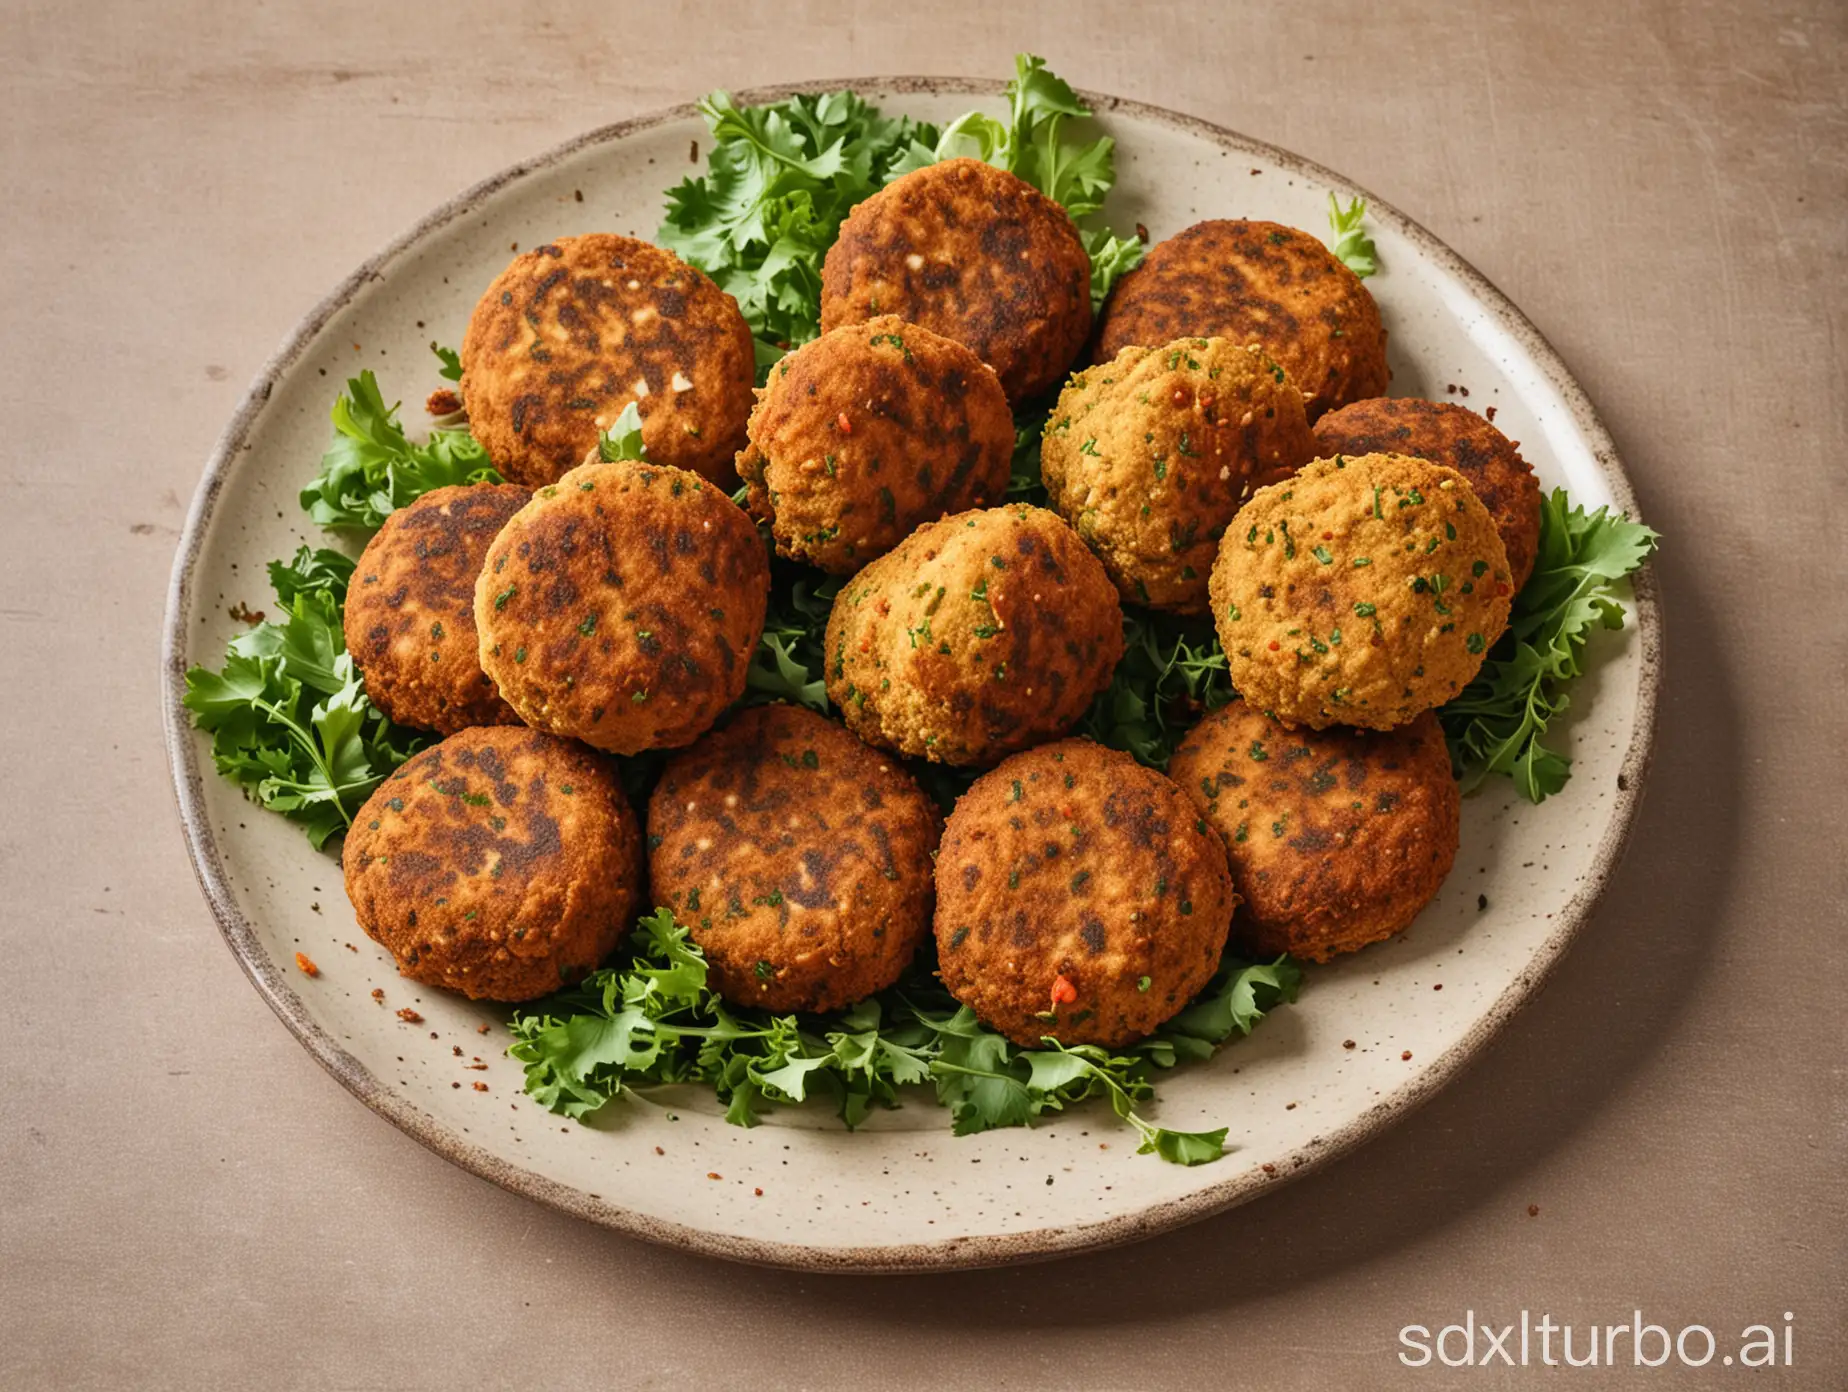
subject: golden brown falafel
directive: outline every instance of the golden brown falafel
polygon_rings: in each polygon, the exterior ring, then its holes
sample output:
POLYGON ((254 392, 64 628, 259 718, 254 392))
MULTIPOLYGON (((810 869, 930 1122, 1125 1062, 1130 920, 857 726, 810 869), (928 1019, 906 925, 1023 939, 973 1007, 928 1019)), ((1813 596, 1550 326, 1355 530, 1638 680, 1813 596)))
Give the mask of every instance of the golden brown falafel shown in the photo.
POLYGON ((1015 436, 1009 405, 994 372, 964 345, 889 315, 834 330, 783 358, 773 369, 750 420, 750 443, 738 457, 737 470, 750 488, 749 507, 770 524, 779 554, 844 575, 888 551, 918 526, 951 513, 1000 501, 1007 490, 1015 436))
POLYGON ((557 239, 523 253, 492 283, 473 312, 461 346, 461 391, 472 430, 505 478, 534 488, 552 482, 584 460, 629 403, 638 405, 647 455, 654 463, 686 468, 729 486, 734 455, 743 444, 755 376, 754 339, 733 298, 671 252, 631 238, 602 233, 557 239))
POLYGON ((1386 336, 1376 303, 1359 278, 1311 234, 1270 222, 1214 219, 1198 223, 1152 248, 1140 266, 1119 280, 1105 309, 1094 355, 1104 362, 1128 345, 1155 346, 1188 336, 1225 337, 1239 343, 1259 343, 1275 357, 1304 396, 1308 419, 1351 401, 1382 395, 1391 376, 1386 361, 1386 336))
POLYGON ((1460 406, 1414 399, 1377 398, 1350 404, 1321 417, 1314 428, 1318 456, 1390 453, 1421 458, 1456 469, 1463 476, 1495 520, 1506 550, 1513 584, 1517 593, 1531 574, 1538 547, 1541 495, 1534 471, 1518 452, 1518 445, 1481 416, 1460 406))
POLYGON ((1122 1046, 1151 1033, 1204 987, 1220 961, 1237 901, 1223 844, 1173 782, 1122 753, 1074 738, 1016 754, 979 779, 958 802, 947 823, 938 857, 935 929, 943 984, 981 1019, 1019 1044, 1033 1046, 1048 1034, 1067 1044, 1122 1046))
POLYGON ((1391 731, 1287 730, 1247 702, 1235 701, 1204 718, 1176 749, 1169 772, 1227 843, 1235 887, 1243 902, 1231 935, 1238 948, 1261 957, 1285 952, 1319 962, 1389 937, 1406 928, 1436 894, 1453 863, 1459 840, 1460 798, 1441 728, 1430 711, 1391 731))
POLYGON ((542 489, 510 519, 489 549, 474 595, 481 665, 526 723, 619 754, 688 745, 743 691, 766 610, 770 572, 764 546, 747 514, 698 474, 641 462, 587 463, 542 489))
POLYGON ((376 788, 347 835, 343 858, 347 892, 362 928, 395 956, 401 974, 422 983, 501 1002, 533 999, 582 978, 608 955, 632 920, 642 880, 638 826, 610 763, 577 743, 519 727, 465 729, 415 755, 376 788))
POLYGON ((959 514, 925 526, 843 586, 834 602, 825 637, 827 691, 851 729, 870 743, 946 764, 978 764, 1068 731, 1108 682, 1123 649, 1121 611, 1114 588, 1098 559, 1056 514, 1024 504, 959 514))
POLYGON ((656 902, 672 908, 705 953, 716 989, 734 1003, 777 1010, 827 1011, 846 1006, 892 984, 911 960, 930 920, 933 897, 931 859, 941 828, 936 807, 893 756, 872 750, 836 722, 801 707, 774 705, 745 710, 668 763, 648 807, 651 880, 656 902))
POLYGON ((1157 349, 1126 347, 1114 359, 1073 375, 1046 424, 1040 467, 1053 506, 1099 555, 1124 601, 1179 613, 1206 613, 1208 577, 1220 538, 1233 515, 1255 487, 1286 477, 1314 454, 1301 397, 1280 366, 1262 349, 1221 339, 1190 338, 1157 349))
POLYGON ((1320 728, 1339 723, 1386 730, 1454 697, 1478 670, 1488 645, 1507 623, 1513 591, 1505 552, 1493 520, 1461 475, 1449 467, 1394 454, 1314 461, 1289 480, 1260 490, 1239 512, 1223 539, 1210 582, 1213 614, 1233 685, 1250 703, 1288 723, 1320 728))
POLYGON ((514 484, 441 487, 389 515, 367 545, 356 566, 344 613, 345 644, 364 678, 368 697, 393 722, 447 734, 472 726, 520 723, 484 672, 478 657, 474 613, 474 586, 489 545, 505 523, 532 495, 514 484))
POLYGON ((1031 397, 1056 385, 1084 345, 1092 325, 1089 257, 1066 210, 1020 178, 976 159, 958 158, 927 166, 898 178, 853 208, 823 263, 820 325, 824 331, 889 313, 964 344, 994 368, 1011 402, 1031 397))

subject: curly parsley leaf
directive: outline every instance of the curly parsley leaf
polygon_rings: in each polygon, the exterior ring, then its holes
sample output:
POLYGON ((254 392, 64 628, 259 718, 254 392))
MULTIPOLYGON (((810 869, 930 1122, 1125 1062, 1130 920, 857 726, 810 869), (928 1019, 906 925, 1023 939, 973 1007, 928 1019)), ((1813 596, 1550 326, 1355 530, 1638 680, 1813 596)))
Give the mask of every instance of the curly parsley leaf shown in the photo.
POLYGON ((384 404, 373 372, 364 370, 349 382, 332 409, 336 438, 322 459, 319 474, 300 494, 300 503, 318 525, 368 534, 376 530, 390 513, 437 487, 478 482, 500 482, 486 451, 465 428, 434 430, 426 444, 412 445, 398 421, 397 406, 384 404))
POLYGON ((1367 208, 1366 200, 1356 197, 1344 210, 1334 192, 1329 193, 1329 223, 1335 238, 1331 248, 1334 255, 1358 277, 1363 279, 1375 275, 1378 269, 1377 248, 1363 226, 1367 208))
POLYGON ((946 992, 925 965, 916 966, 898 985, 829 1017, 795 1016, 729 1005, 710 988, 703 954, 671 910, 661 909, 641 920, 631 942, 633 956, 546 1000, 514 1008, 510 1055, 524 1065, 526 1092, 553 1112, 581 1121, 626 1091, 677 1082, 711 1085, 734 1125, 755 1125, 762 1107, 826 1097, 849 1128, 861 1125, 874 1109, 899 1106, 906 1087, 932 1086, 958 1136, 1032 1121, 1099 1096, 1142 1137, 1140 1150, 1180 1164, 1199 1164, 1223 1154, 1226 1131, 1184 1132, 1160 1128, 1137 1112, 1155 1094, 1151 1075, 1183 1058, 1201 1058, 1236 1033, 1248 1033, 1265 1011, 1294 998, 1301 973, 1287 958, 1263 965, 1228 959, 1188 1012, 1150 1039, 1119 1052, 1046 1040, 1041 1048, 1023 1049, 986 1026, 946 992))
POLYGON ((632 461, 646 461, 647 455, 643 441, 641 417, 637 405, 632 401, 625 406, 609 430, 600 432, 598 444, 599 457, 603 462, 632 461))
POLYGON ((1570 760, 1542 742, 1552 720, 1570 705, 1565 686, 1581 674, 1587 641, 1594 629, 1622 629, 1625 612, 1616 595, 1616 584, 1639 568, 1658 545, 1659 533, 1600 507, 1596 512, 1572 506, 1563 488, 1542 501, 1539 550, 1533 573, 1515 599, 1508 630, 1496 643, 1473 681, 1438 712, 1465 792, 1497 773, 1511 776, 1522 796, 1536 803, 1561 790, 1570 777, 1570 760))

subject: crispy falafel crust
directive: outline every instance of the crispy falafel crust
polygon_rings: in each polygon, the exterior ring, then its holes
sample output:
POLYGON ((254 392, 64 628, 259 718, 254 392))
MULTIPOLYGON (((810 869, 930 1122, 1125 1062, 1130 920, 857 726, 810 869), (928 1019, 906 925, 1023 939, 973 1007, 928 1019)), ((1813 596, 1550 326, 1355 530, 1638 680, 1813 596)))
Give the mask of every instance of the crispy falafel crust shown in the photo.
POLYGON ((1238 949, 1263 957, 1285 952, 1319 962, 1385 939, 1405 929, 1437 893, 1453 864, 1459 841, 1460 795, 1438 719, 1429 711, 1393 731, 1287 730, 1247 703, 1235 701, 1204 718, 1178 747, 1169 773, 1226 842, 1236 889, 1243 902, 1231 935, 1238 949))
POLYGON ((1124 601, 1173 612, 1203 615, 1208 609, 1208 578, 1220 539, 1236 510, 1255 488, 1287 476, 1315 453, 1299 392, 1263 348, 1194 337, 1156 348, 1127 347, 1112 360, 1073 375, 1046 423, 1040 468, 1053 505, 1100 557, 1124 601))
POLYGON ((1122 617, 1115 590, 1101 564, 1066 523, 1048 510, 1018 504, 959 514, 921 528, 842 587, 834 602, 824 639, 827 692, 850 728, 867 742, 946 764, 978 764, 1067 732, 1107 683, 1123 651, 1122 617))
POLYGON ((1056 385, 1083 347, 1092 326, 1089 257, 1065 209, 1017 176, 975 159, 957 158, 928 166, 900 177, 853 208, 825 257, 822 275, 821 326, 824 331, 889 313, 965 344, 994 369, 1011 402, 1031 397, 1056 385))
POLYGON ((1531 574, 1538 550, 1541 492, 1533 469, 1518 452, 1518 446, 1485 418, 1459 405, 1406 398, 1380 398, 1356 402, 1324 415, 1314 427, 1317 454, 1323 456, 1389 453, 1412 456, 1454 468, 1466 478, 1495 521, 1507 553, 1513 583, 1517 593, 1531 574))
POLYGON ((1234 688, 1248 701, 1290 725, 1391 728, 1453 698, 1477 672, 1488 646, 1506 625, 1513 593, 1504 549, 1493 520, 1461 474, 1446 466, 1394 454, 1315 460, 1291 479, 1261 490, 1239 511, 1223 540, 1210 582, 1213 616, 1234 688))
POLYGON ((542 489, 509 520, 488 551, 474 594, 480 664, 526 723, 619 754, 685 746, 703 733, 744 690, 749 664, 763 626, 769 583, 768 558, 747 514, 699 474, 627 460, 584 464, 542 489))
POLYGON ((729 485, 733 456, 742 445, 756 375, 753 337, 733 298, 672 253, 633 238, 601 233, 556 239, 523 253, 491 284, 473 312, 461 346, 461 391, 472 430, 505 478, 534 488, 551 482, 584 460, 629 402, 637 403, 649 460, 697 472, 729 485))
POLYGON ((707 957, 717 990, 731 1002, 777 1010, 826 1011, 844 1007, 892 984, 908 965, 930 922, 934 893, 931 860, 941 828, 936 807, 893 756, 868 748, 841 725, 802 707, 774 705, 749 709, 669 762, 648 807, 651 880, 655 901, 673 909, 707 957))
POLYGON ((770 524, 779 554, 844 575, 888 551, 918 526, 951 513, 1000 501, 1006 495, 1015 438, 1011 411, 995 373, 964 345, 892 315, 834 330, 779 360, 761 392, 749 424, 750 443, 737 459, 737 471, 749 486, 749 508, 770 524))
POLYGON ((502 726, 464 730, 414 756, 380 784, 354 821, 343 852, 346 889, 362 928, 394 956, 402 976, 479 999, 522 1001, 544 995, 585 976, 611 952, 634 916, 642 880, 638 824, 609 763, 581 745, 528 729, 502 726))
POLYGON ((938 857, 935 927, 941 978, 948 989, 987 1023, 1021 1045, 1034 1046, 1048 1034, 1067 1044, 1124 1045, 1151 1033, 1204 987, 1219 964, 1237 901, 1223 845, 1178 787, 1162 775, 1089 740, 1072 738, 1015 755, 975 782, 948 819, 938 857))
POLYGON ((532 495, 515 485, 465 485, 437 489, 389 515, 361 554, 347 598, 343 621, 346 646, 364 678, 368 698, 395 723, 449 734, 471 726, 520 723, 480 666, 475 629, 473 589, 489 545, 504 524, 532 495))
POLYGON ((1361 280, 1309 233, 1267 221, 1211 220, 1198 223, 1153 247, 1140 265, 1119 280, 1104 311, 1094 356, 1104 362, 1129 345, 1156 346, 1185 336, 1224 337, 1239 343, 1259 343, 1275 357, 1304 396, 1309 420, 1347 402, 1383 395, 1389 381, 1385 333, 1376 304, 1361 280))

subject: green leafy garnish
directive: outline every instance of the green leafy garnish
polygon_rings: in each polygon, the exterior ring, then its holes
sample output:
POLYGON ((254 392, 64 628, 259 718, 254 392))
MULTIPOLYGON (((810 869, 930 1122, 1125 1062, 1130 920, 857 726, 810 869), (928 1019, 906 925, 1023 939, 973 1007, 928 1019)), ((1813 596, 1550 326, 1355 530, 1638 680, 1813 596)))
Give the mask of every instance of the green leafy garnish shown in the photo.
POLYGON ((1366 200, 1356 197, 1344 211, 1335 193, 1329 192, 1329 222, 1335 237, 1331 252, 1358 277, 1365 279, 1378 271, 1377 250, 1374 243, 1363 227, 1367 207, 1366 200))
POLYGON ((906 168, 929 162, 928 149, 936 140, 936 128, 904 118, 888 119, 853 92, 793 96, 784 102, 738 108, 728 94, 716 90, 698 104, 713 136, 705 175, 689 178, 667 193, 668 208, 656 240, 707 273, 737 301, 757 340, 759 369, 819 334, 820 265, 851 208, 906 168))
POLYGON ((843 582, 841 577, 820 575, 790 563, 773 561, 773 583, 763 633, 747 677, 746 704, 785 700, 825 713, 830 709, 823 670, 825 629, 833 602, 843 582))
POLYGON ((261 805, 300 823, 317 849, 346 828, 375 786, 423 744, 424 736, 393 724, 367 700, 359 674, 344 647, 341 619, 351 562, 337 553, 303 547, 292 563, 273 562, 269 572, 284 614, 280 621, 261 623, 231 640, 223 669, 190 668, 184 701, 198 727, 212 733, 214 766, 261 805))
POLYGON ((300 503, 318 525, 370 534, 394 511, 437 487, 467 483, 501 481, 484 449, 465 428, 434 430, 425 445, 412 445, 397 419, 397 407, 384 404, 373 372, 365 370, 349 381, 331 412, 337 436, 322 460, 318 476, 300 494, 300 503))
POLYGON ((1515 600, 1508 630, 1494 645, 1474 680, 1438 712, 1465 792, 1495 773, 1511 776, 1522 796, 1536 803, 1561 790, 1570 776, 1570 760, 1542 743, 1550 722, 1569 705, 1565 685, 1582 673, 1584 649, 1593 628, 1622 629, 1625 611, 1615 595, 1616 582, 1635 571, 1658 545, 1659 533, 1600 507, 1595 513, 1571 505, 1564 489, 1557 489, 1542 502, 1539 549, 1533 573, 1515 600))
POLYGON ((637 405, 632 401, 625 406, 609 430, 600 432, 598 444, 599 458, 606 462, 630 460, 645 461, 647 457, 642 435, 641 419, 637 405))
POLYGON ((1165 770, 1176 746, 1202 715, 1232 699, 1227 663, 1209 620, 1124 608, 1125 654, 1114 672, 1110 685, 1097 697, 1081 725, 1082 731, 1100 742, 1128 752, 1145 764, 1165 770))
MULTIPOLYGON (((945 126, 934 151, 938 161, 966 153, 1015 174, 1064 207, 1076 224, 1100 210, 1115 180, 1114 140, 1108 136, 1086 141, 1068 138, 1063 134, 1066 121, 1090 118, 1093 111, 1037 55, 1016 55, 1016 75, 1006 88, 1010 116, 1004 121, 974 110, 945 126)), ((1080 235, 1092 262, 1093 307, 1100 307, 1117 278, 1141 262, 1142 244, 1135 237, 1119 238, 1106 228, 1080 229, 1080 235)))
POLYGON ((639 921, 628 962, 601 970, 565 992, 513 1010, 511 1055, 525 1066, 525 1091, 553 1112, 582 1121, 625 1091, 676 1082, 712 1085, 734 1125, 755 1125, 762 1106, 825 1096, 849 1128, 860 1125, 875 1107, 895 1108, 905 1087, 931 1084, 957 1135, 1022 1124, 1098 1095, 1142 1138, 1139 1151, 1189 1166, 1215 1159, 1224 1152, 1225 1129, 1185 1133, 1156 1126, 1135 1110, 1154 1096, 1153 1074, 1182 1060, 1206 1057, 1235 1034, 1247 1034, 1269 1008, 1295 999, 1302 973, 1287 957, 1261 965, 1228 958, 1196 1001, 1150 1039, 1116 1052, 1090 1046, 1022 1048, 981 1023, 920 966, 897 985, 832 1016, 790 1016, 726 1003, 708 986, 706 958, 670 910, 660 909, 639 921))
POLYGON ((464 374, 458 352, 433 340, 429 346, 433 354, 438 358, 442 365, 438 374, 446 380, 459 382, 464 374))
MULTIPOLYGON (((1011 114, 1005 121, 971 111, 943 129, 905 117, 889 118, 851 91, 799 96, 760 106, 738 107, 724 91, 711 92, 699 105, 713 137, 705 172, 672 188, 657 240, 708 274, 736 300, 755 336, 760 374, 787 351, 819 335, 821 264, 851 208, 894 178, 962 152, 1015 173, 1064 206, 1076 222, 1097 212, 1114 181, 1114 141, 1107 137, 1084 141, 1066 138, 1065 122, 1091 116, 1090 108, 1036 56, 1020 55, 1007 94, 1011 114)), ((1093 300, 1099 305, 1116 279, 1140 261, 1142 245, 1134 238, 1118 238, 1104 228, 1079 228, 1092 262, 1093 300)))

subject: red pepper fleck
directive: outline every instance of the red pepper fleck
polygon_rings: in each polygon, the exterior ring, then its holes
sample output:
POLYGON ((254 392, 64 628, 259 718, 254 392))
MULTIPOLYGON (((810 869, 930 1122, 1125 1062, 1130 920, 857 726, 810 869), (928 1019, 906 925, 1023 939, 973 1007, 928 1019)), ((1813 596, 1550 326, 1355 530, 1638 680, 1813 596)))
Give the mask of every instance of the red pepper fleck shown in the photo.
POLYGON ((308 977, 313 978, 320 976, 320 968, 304 953, 296 952, 295 957, 295 962, 299 970, 308 977))
POLYGON ((707 1177, 709 1180, 716 1181, 722 1180, 722 1175, 717 1172, 708 1172, 707 1177))
POLYGON ((1506 596, 1512 593, 1512 586, 1506 582, 1498 582, 1496 589, 1496 595, 1499 597, 1506 596))
POLYGON ((838 413, 835 423, 837 429, 840 434, 847 436, 852 435, 852 423, 845 411, 838 413))
POLYGON ((1277 640, 1272 640, 1269 644, 1269 650, 1274 651, 1279 651, 1281 646, 1280 642, 1277 640))
POLYGON ((1188 401, 1187 393, 1184 388, 1176 387, 1172 394, 1172 404, 1176 407, 1182 407, 1186 405, 1188 401))
POLYGON ((481 1093, 485 1093, 489 1091, 488 1084, 478 1081, 472 1084, 473 1090, 481 1093))
POLYGON ((420 1013, 408 1006, 397 1010, 397 1017, 403 1022, 416 1024, 422 1022, 423 1018, 420 1013))
POLYGON ((753 1192, 755 1196, 759 1197, 763 1196, 764 1190, 760 1187, 754 1187, 753 1192))
POLYGON ((1210 412, 1215 402, 1216 398, 1210 395, 1205 395, 1199 398, 1199 404, 1202 410, 1210 412))
POLYGON ((1325 530, 1322 536, 1324 540, 1334 539, 1334 532, 1325 530))
POLYGON ((1074 1002, 1078 996, 1077 990, 1073 983, 1062 974, 1055 976, 1051 991, 1051 999, 1055 1005, 1074 1002))
POLYGON ((1407 1050, 1401 1054, 1402 1061, 1409 1061, 1412 1057, 1411 1051, 1407 1050))

